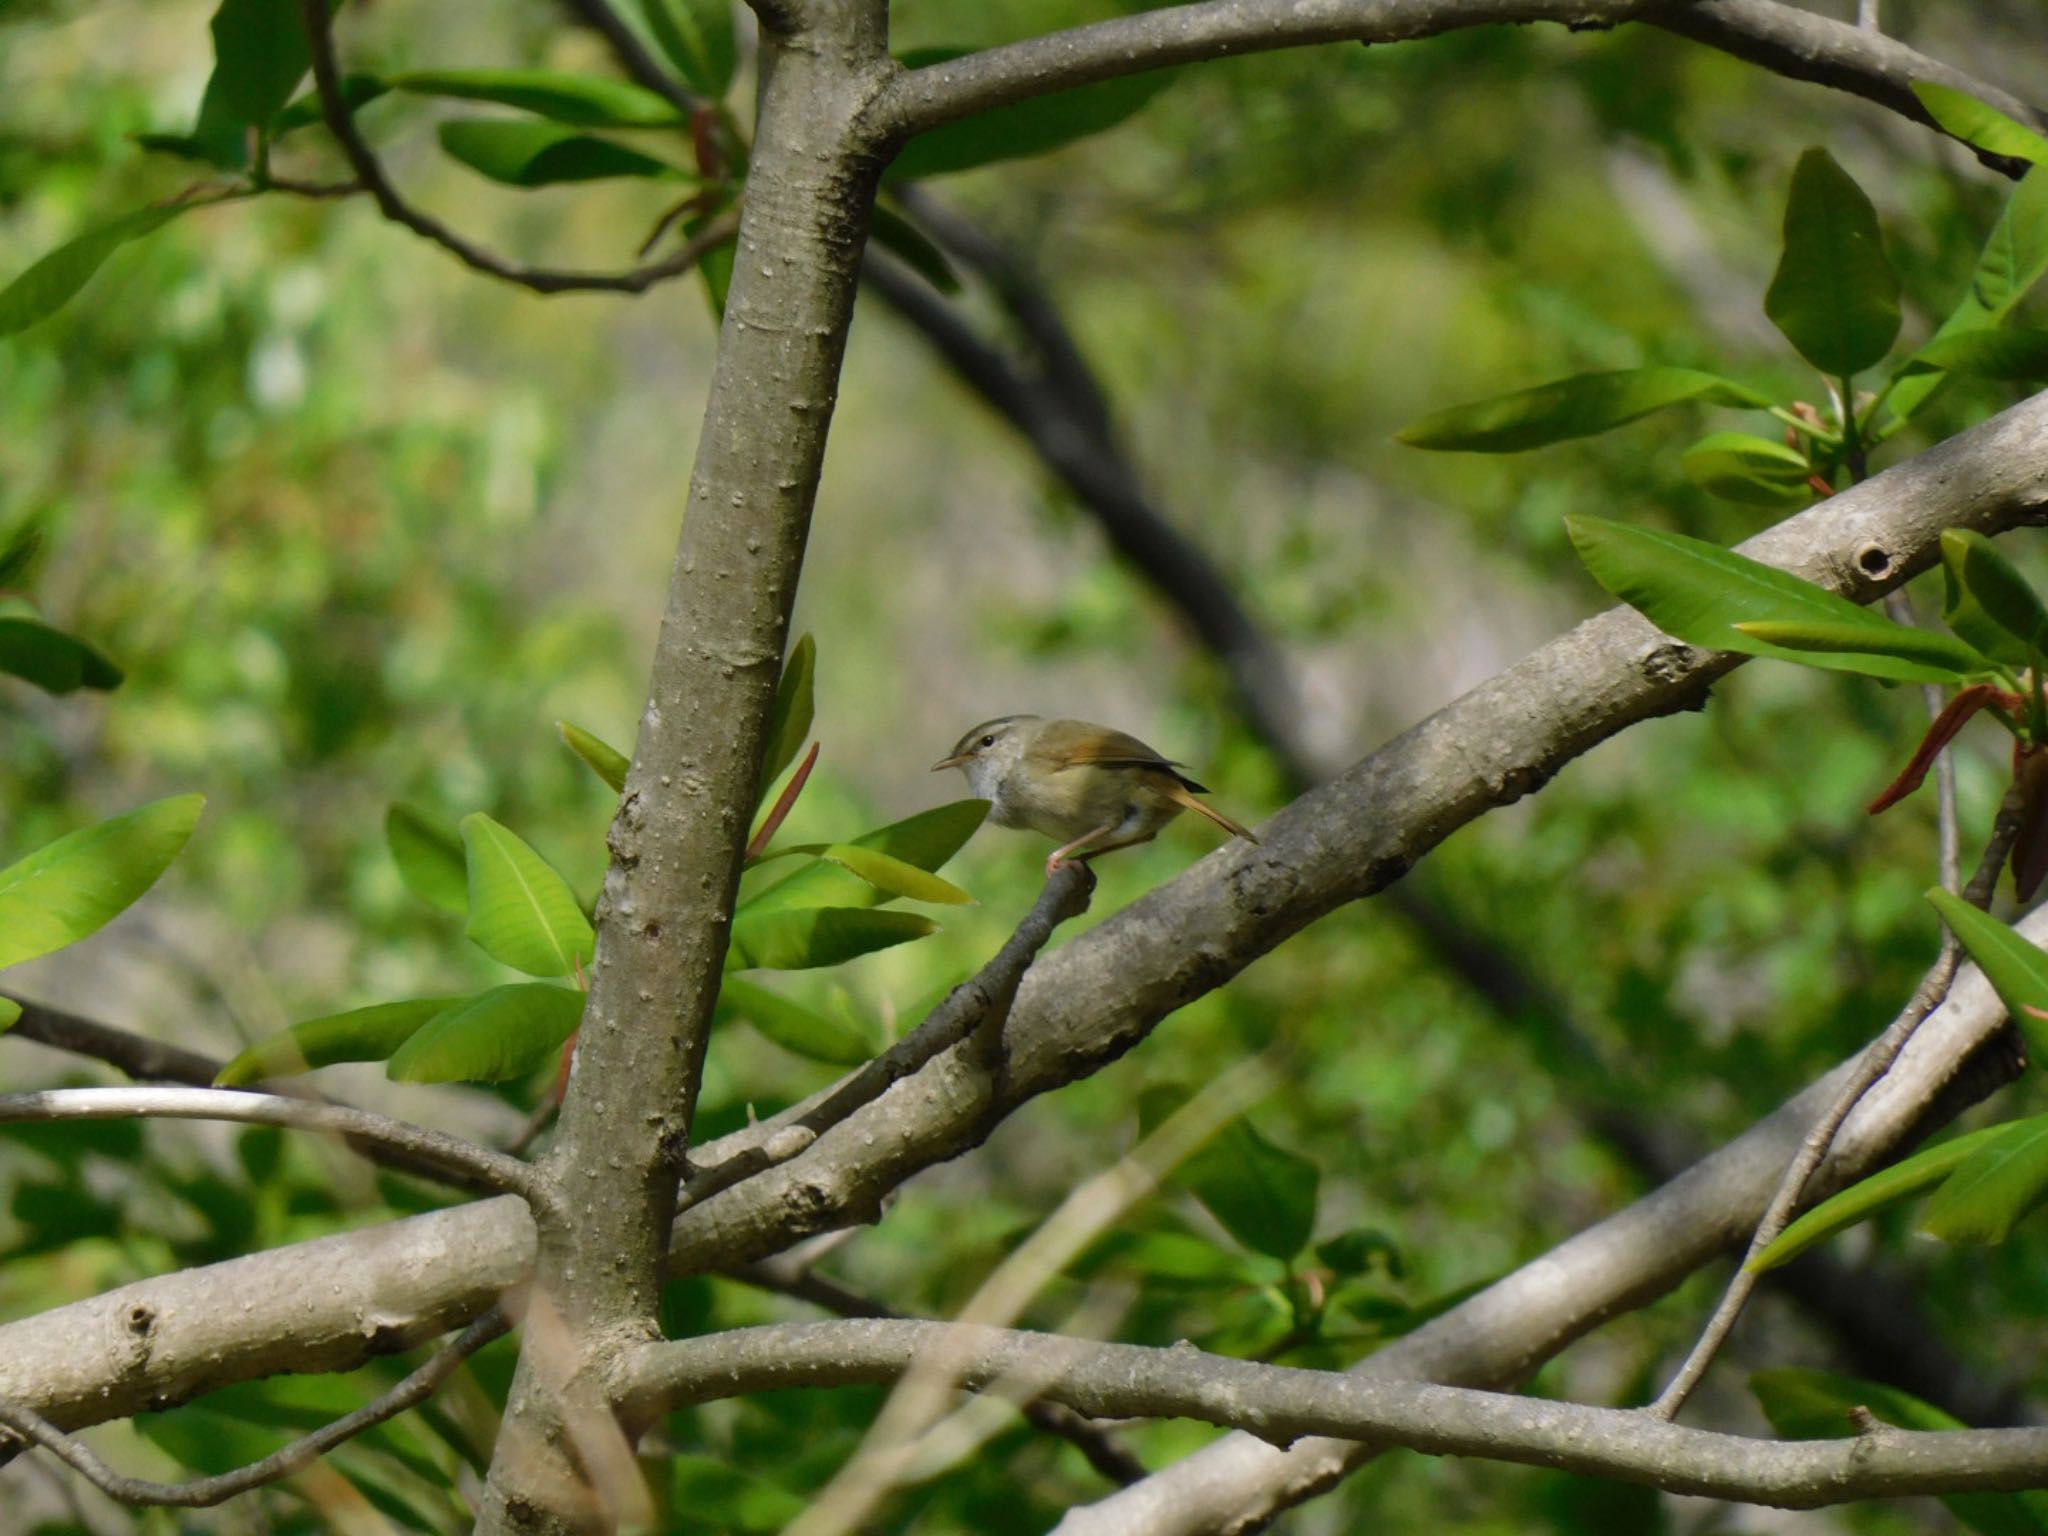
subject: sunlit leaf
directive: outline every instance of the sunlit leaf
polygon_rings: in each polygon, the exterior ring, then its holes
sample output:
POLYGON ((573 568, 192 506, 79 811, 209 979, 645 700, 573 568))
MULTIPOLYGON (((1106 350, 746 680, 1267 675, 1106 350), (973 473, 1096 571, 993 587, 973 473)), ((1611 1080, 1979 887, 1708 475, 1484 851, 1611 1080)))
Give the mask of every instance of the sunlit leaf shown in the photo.
POLYGON ((390 1059, 386 1071, 393 1080, 414 1082, 503 1081, 521 1077, 543 1066, 579 1027, 586 999, 582 992, 545 982, 525 982, 492 988, 445 1010, 411 1035, 390 1059))
POLYGON ((1687 401, 1759 409, 1770 405, 1770 398, 1733 381, 1691 369, 1659 367, 1577 375, 1533 388, 1438 411, 1400 430, 1396 439, 1410 446, 1433 450, 1479 452, 1517 452, 1606 431, 1687 401))
POLYGON ((1765 312, 1806 360, 1829 376, 1845 377, 1881 361, 1897 334, 1901 320, 1898 279, 1883 250, 1875 209, 1857 184, 1824 149, 1814 148, 1802 155, 1795 171, 1783 224, 1783 255, 1765 298, 1765 312))
POLYGON ((89 644, 35 620, 20 617, 0 616, 0 674, 14 675, 52 694, 66 694, 82 687, 103 690, 117 687, 124 679, 121 670, 89 644))
POLYGON ((2048 1114, 1995 1127, 1998 1133, 1976 1149, 1934 1194, 1918 1223, 1922 1231, 1949 1242, 1994 1244, 2005 1241, 2015 1224, 2048 1198, 2048 1114))
POLYGON ((878 1032, 851 1018, 842 1019, 798 1004, 768 989, 729 975, 722 984, 718 1005, 720 1021, 744 1021, 778 1046, 809 1059, 840 1065, 858 1065, 876 1055, 883 1045, 878 1032))
POLYGON ((1959 896, 1937 887, 1925 894, 1973 960, 1979 966, 2027 1041, 2030 1055, 2037 1061, 2048 1061, 2048 1027, 2028 1010, 2048 1010, 2048 955, 2004 923, 1962 900, 1959 896))
POLYGON ((804 969, 838 964, 861 955, 923 937, 938 930, 938 924, 920 914, 852 907, 803 907, 783 910, 743 910, 735 916, 726 964, 733 969, 804 969))
POLYGON ((2003 382, 2033 382, 2048 380, 2048 330, 2024 328, 1965 330, 1932 339, 1915 353, 1907 366, 1916 370, 1923 367, 1954 372, 1967 376, 2003 382))
POLYGON ((816 646, 810 634, 804 634, 791 649, 780 678, 768 728, 761 777, 755 801, 764 799, 784 771, 795 761, 809 735, 814 718, 814 703, 816 646))
POLYGON ((1783 443, 1744 432, 1727 431, 1709 434, 1685 451, 1680 467, 1689 480, 1708 493, 1739 504, 1779 509, 1801 506, 1814 499, 1809 480, 1813 470, 1804 456, 1783 443))
POLYGON ((426 1023, 465 999, 458 997, 437 997, 384 1003, 303 1021, 253 1044, 230 1061, 214 1079, 217 1086, 234 1087, 265 1079, 294 1075, 336 1063, 387 1059, 426 1023))
POLYGON ((791 845, 770 857, 799 853, 831 861, 856 874, 887 896, 944 904, 972 904, 973 898, 961 888, 904 860, 854 844, 813 844, 791 845))
POLYGON ((1759 1273, 1782 1266, 1825 1239, 1867 1220, 1879 1212, 1913 1198, 1941 1184, 1979 1148, 2006 1128, 1995 1125, 1922 1150, 1835 1194, 1792 1222, 1748 1266, 1759 1273))
MULTIPOLYGON (((938 870, 964 845, 988 814, 988 801, 965 800, 938 807, 852 840, 855 847, 881 852, 924 871, 938 870)), ((822 906, 871 906, 889 899, 886 893, 836 864, 820 863, 805 867, 748 898, 738 910, 744 915, 822 906)))
POLYGON ((186 203, 140 210, 78 236, 49 252, 0 290, 0 336, 11 335, 51 315, 74 297, 113 252, 128 242, 147 236, 194 205, 186 203))
POLYGON ((1994 671, 1992 662, 1968 644, 1948 634, 1899 625, 1891 633, 1879 633, 1867 625, 1806 621, 1749 621, 1734 626, 1742 633, 1770 644, 1805 653, 1829 653, 1861 661, 1876 657, 1897 659, 1949 671, 1957 681, 1994 671))
POLYGON ((437 131, 440 144, 447 154, 492 180, 511 186, 531 187, 623 177, 686 179, 683 171, 651 155, 553 123, 498 119, 459 119, 441 123, 437 131))
POLYGON ((682 121, 675 105, 641 86, 603 76, 577 74, 540 69, 437 69, 411 71, 387 76, 389 86, 408 93, 494 102, 577 127, 667 127, 682 121))
POLYGON ((467 857, 468 919, 465 933, 493 958, 535 977, 563 976, 590 961, 596 940, 590 924, 568 883, 521 838, 482 812, 467 815, 460 824, 467 857))
POLYGON ((94 933, 144 894, 182 850, 199 820, 205 798, 195 794, 162 800, 62 837, 0 872, 0 968, 64 947, 94 933))
MULTIPOLYGON (((1308 1242, 1315 1220, 1320 1177, 1319 1165, 1271 1142, 1242 1117, 1228 1123, 1181 1165, 1175 1177, 1190 1188, 1232 1236, 1249 1249, 1286 1262, 1292 1259, 1308 1242)), ((1191 1097, 1185 1088, 1162 1083, 1147 1089, 1139 1096, 1140 1131, 1148 1135, 1191 1097)))
POLYGON ((1774 657, 1818 667, 1904 681, 1955 682, 1957 671, 1885 654, 1878 648, 1892 643, 1905 628, 1796 576, 1712 544, 1672 533, 1577 514, 1566 519, 1566 528, 1587 567, 1605 589, 1636 607, 1663 631, 1700 648, 1774 657), (1788 622, 1865 628, 1872 638, 1873 651, 1866 653, 1801 651, 1770 643, 1733 627, 1752 622, 1788 622))
MULTIPOLYGON (((886 180, 903 181, 960 171, 1000 161, 1041 154, 1112 127, 1133 116, 1177 78, 1175 70, 1156 70, 1121 76, 1100 83, 1053 92, 946 124, 909 141, 885 173, 886 180)), ((912 70, 957 59, 962 50, 935 48, 905 52, 900 61, 912 70)))
POLYGON ((732 0, 640 0, 641 8, 655 41, 677 72, 694 91, 714 100, 722 98, 732 81, 738 60, 732 0))
POLYGON ((3 1032, 18 1021, 22 1013, 21 1005, 10 998, 0 997, 0 1032, 3 1032))
POLYGON ((557 722, 557 729, 565 744, 614 791, 623 791, 630 764, 628 757, 590 733, 566 722, 557 722))
POLYGON ((1947 132, 1988 153, 2048 166, 2048 136, 2020 123, 1999 110, 1957 89, 1932 82, 1914 81, 1911 88, 1934 121, 1947 132))
POLYGON ((465 850, 459 837, 410 805, 395 802, 386 814, 386 835, 392 857, 407 888, 420 900, 457 916, 468 912, 468 881, 465 850))

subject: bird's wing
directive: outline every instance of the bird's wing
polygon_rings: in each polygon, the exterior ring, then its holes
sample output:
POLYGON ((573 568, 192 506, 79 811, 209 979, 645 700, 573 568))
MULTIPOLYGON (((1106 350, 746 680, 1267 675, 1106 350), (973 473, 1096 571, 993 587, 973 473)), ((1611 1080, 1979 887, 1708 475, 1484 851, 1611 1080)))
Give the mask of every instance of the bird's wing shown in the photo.
POLYGON ((1046 724, 1039 732, 1026 755, 1056 771, 1083 765, 1146 767, 1162 770, 1184 786, 1199 791, 1203 788, 1179 772, 1180 764, 1163 756, 1133 736, 1120 731, 1083 722, 1062 720, 1046 724))

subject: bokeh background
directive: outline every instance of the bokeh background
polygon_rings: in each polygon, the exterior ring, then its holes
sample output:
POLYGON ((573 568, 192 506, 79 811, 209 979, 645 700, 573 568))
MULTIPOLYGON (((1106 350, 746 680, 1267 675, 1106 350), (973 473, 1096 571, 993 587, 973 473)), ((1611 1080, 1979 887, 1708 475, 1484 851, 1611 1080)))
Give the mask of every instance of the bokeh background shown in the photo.
MULTIPOLYGON (((630 744, 713 356, 716 324, 694 280, 638 298, 541 298, 489 282, 351 202, 264 200, 199 212, 117 257, 60 317, 0 344, 0 531, 34 517, 50 532, 36 600, 129 670, 118 693, 55 699, 0 681, 0 861, 158 794, 205 792, 202 829, 160 889, 96 941, 8 975, 22 994, 220 1055, 305 1016, 497 980, 492 965, 402 886, 381 830, 395 799, 447 819, 488 809, 594 893, 610 796, 554 739, 558 719, 630 744)), ((1952 147, 1871 107, 1645 30, 1575 36, 1553 29, 1490 29, 1402 47, 1318 49, 1188 69, 1129 124, 1051 155, 930 182, 928 193, 1017 251, 1059 304, 1109 393, 1126 450, 1162 509, 1209 552, 1299 671, 1317 751, 1348 762, 1606 602, 1565 544, 1561 517, 1580 510, 1734 541, 1770 515, 1709 500, 1678 471, 1684 446, 1735 414, 1681 410, 1604 437, 1510 458, 1424 455, 1391 435, 1427 410, 1580 371, 1655 362, 1707 367, 1789 395, 1820 389, 1762 317, 1788 175, 1803 148, 1825 143, 1878 203, 1916 341, 1953 305, 2005 187, 1952 147)), ((943 1312, 1078 1181, 1129 1147, 1144 1087, 1196 1083, 1277 1041, 1288 1080, 1251 1114, 1262 1135, 1320 1165, 1318 1237, 1370 1228, 1393 1245, 1320 1339, 1298 1338, 1277 1263, 1245 1253, 1183 1189, 1137 1211, 1130 1233, 1041 1301, 1048 1325, 1113 1281, 1115 1336, 1333 1364, 1625 1202, 1651 1182, 1630 1126, 1672 1154, 1730 1136, 1887 1021, 1934 950, 1932 813, 1924 795, 1874 823, 1860 809, 1918 737, 1914 692, 1763 665, 1736 674, 1703 713, 1644 725, 1449 843, 1413 879, 1453 930, 1522 979, 1518 1005, 1489 1000, 1442 947, 1376 902, 1335 913, 1092 1080, 1026 1108, 980 1152, 918 1180, 831 1268, 900 1308, 943 1312)), ((797 619, 819 645, 818 769, 789 833, 840 838, 964 793, 926 769, 975 720, 1026 709, 1113 722, 1190 764, 1232 814, 1254 822, 1283 803, 1287 779, 1188 629, 1008 428, 952 381, 917 334, 870 297, 857 316, 797 619)), ((20 1317, 136 1276, 387 1216, 433 1198, 266 1133, 155 1128, 0 1140, 0 1317, 20 1317)), ((0 2, 0 280, 78 230, 188 185, 193 168, 137 149, 134 134, 186 126, 210 68, 206 4, 0 2)), ((1729 1509, 1527 1471, 1393 1456, 1287 1523, 1291 1531, 1916 1531, 1948 1528, 1931 1500, 1795 1517, 1729 1509)), ((1842 1256, 1879 1266, 1906 1334, 1931 1340, 2008 1409, 2042 1386, 2048 1269, 2038 1231, 1987 1252, 1910 1241, 1900 1221, 1845 1240, 1842 1256)), ((873 1396, 846 1392, 685 1415, 677 1529, 772 1530, 849 1448, 873 1396)), ((509 193, 441 156, 420 101, 380 106, 374 136, 415 198, 507 251, 562 264, 625 265, 663 200, 632 184, 509 193)), ((791 982, 792 993, 900 1029, 996 948, 1038 889, 1043 846, 989 827, 948 870, 980 899, 930 940, 791 982)), ((346 17, 354 63, 608 67, 600 45, 544 3, 379 1, 346 17)), ((878 1530, 1032 1532, 1107 1488, 1070 1448, 1019 1428, 894 1506, 878 1530)), ((1567 1352, 1536 1390, 1621 1402, 1651 1391, 1711 1299, 1704 1281, 1567 1352)), ((1923 49, 2023 92, 2044 58, 2035 3, 1887 6, 1887 25, 1923 49)), ((1785 1362, 1872 1372, 1834 1318, 1768 1292, 1705 1397, 1704 1418, 1760 1429, 1745 1370, 1785 1362)), ((716 1133, 819 1087, 832 1073, 738 1029, 715 1041, 702 1125, 716 1133)), ((1075 0, 908 0, 895 6, 898 47, 985 44, 1116 10, 1075 0)), ((373 1069, 330 1070, 335 1092, 473 1134, 508 1136, 535 1090, 397 1089, 373 1069)), ((1216 834, 1196 823, 1103 863, 1096 921, 1203 855, 1216 834)), ((297 1490, 145 1529, 286 1530, 362 1516, 297 1490)), ((725 1281, 695 1281, 672 1298, 678 1326, 724 1326, 803 1310, 725 1281)), ((79 1515, 22 1462, 0 1476, 51 1527, 127 1528, 97 1499, 79 1515)), ((0 1038, 0 1078, 10 1089, 94 1079, 91 1066, 0 1038)), ((2002 748, 1988 726, 1962 759, 1964 827, 1982 837, 2002 748)), ((1980 387, 1929 412, 1930 438, 1975 421, 2010 398, 1980 387)), ((107 1452, 163 1472, 180 1440, 113 1429, 107 1452)), ((1155 1466, 1210 1434, 1173 1423, 1128 1436, 1155 1466)))

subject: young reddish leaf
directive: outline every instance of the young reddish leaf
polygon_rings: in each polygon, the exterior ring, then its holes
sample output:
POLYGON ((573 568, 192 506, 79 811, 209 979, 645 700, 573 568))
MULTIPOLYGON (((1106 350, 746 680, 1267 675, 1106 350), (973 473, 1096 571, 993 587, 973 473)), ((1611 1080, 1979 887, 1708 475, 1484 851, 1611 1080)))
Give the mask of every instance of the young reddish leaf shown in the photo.
POLYGON ((1879 814, 1912 793, 1919 787, 1940 753, 1974 714, 1989 705, 2012 713, 2024 707, 2025 701, 2020 695, 1988 684, 1975 684, 1960 690, 1933 721, 1905 769, 1867 806, 1867 814, 1879 814))
POLYGON ((817 761, 821 743, 813 743, 808 753, 748 844, 745 856, 749 859, 758 858, 791 812, 817 761))

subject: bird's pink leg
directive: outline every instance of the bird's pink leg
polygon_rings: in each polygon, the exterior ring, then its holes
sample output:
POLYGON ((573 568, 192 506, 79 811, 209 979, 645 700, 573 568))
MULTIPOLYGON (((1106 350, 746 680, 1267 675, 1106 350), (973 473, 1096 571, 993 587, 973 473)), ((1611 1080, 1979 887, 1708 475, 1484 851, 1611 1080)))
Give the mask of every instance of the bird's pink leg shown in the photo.
POLYGON ((1057 849, 1047 859, 1046 870, 1049 877, 1065 865, 1069 857, 1088 845, 1112 832, 1119 823, 1111 822, 1097 827, 1057 849))

